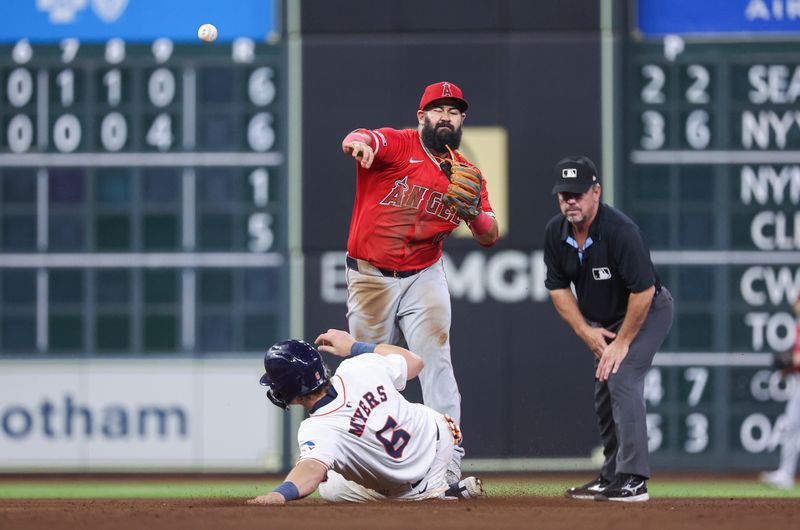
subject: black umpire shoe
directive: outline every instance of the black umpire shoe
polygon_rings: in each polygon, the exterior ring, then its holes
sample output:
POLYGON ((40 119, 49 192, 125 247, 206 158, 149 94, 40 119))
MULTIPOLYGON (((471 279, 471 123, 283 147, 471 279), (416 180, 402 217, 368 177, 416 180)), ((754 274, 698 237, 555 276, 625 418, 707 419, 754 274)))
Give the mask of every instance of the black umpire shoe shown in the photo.
POLYGON ((619 474, 612 483, 607 486, 602 492, 595 495, 593 500, 600 501, 635 502, 648 501, 650 497, 647 490, 646 479, 642 476, 631 474, 619 474))
POLYGON ((592 500, 596 494, 603 492, 610 482, 600 475, 593 480, 580 486, 570 488, 565 492, 565 496, 571 498, 575 499, 592 500))

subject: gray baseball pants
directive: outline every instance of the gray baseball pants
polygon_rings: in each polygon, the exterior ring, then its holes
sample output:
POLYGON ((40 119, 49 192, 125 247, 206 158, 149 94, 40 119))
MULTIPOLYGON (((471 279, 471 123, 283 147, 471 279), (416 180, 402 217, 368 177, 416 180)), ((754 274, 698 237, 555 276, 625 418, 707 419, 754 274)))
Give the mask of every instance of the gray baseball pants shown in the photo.
MULTIPOLYGON (((647 317, 616 374, 611 374, 608 381, 595 381, 595 406, 605 458, 600 473, 606 480, 613 480, 616 473, 634 474, 649 478, 650 473, 644 390, 645 377, 652 364, 654 357, 670 330, 673 318, 673 299, 671 293, 664 286, 654 298, 647 317)), ((610 331, 618 331, 618 325, 610 331)), ((596 359, 595 368, 600 361, 596 359)))
POLYGON ((451 310, 450 297, 442 259, 415 275, 404 278, 385 277, 365 260, 357 260, 359 271, 347 270, 348 299, 347 303, 349 332, 359 341, 374 343, 407 344, 408 349, 422 357, 426 365, 419 376, 424 404, 441 413, 449 415, 460 425, 461 399, 451 361, 449 337, 451 320, 451 310))

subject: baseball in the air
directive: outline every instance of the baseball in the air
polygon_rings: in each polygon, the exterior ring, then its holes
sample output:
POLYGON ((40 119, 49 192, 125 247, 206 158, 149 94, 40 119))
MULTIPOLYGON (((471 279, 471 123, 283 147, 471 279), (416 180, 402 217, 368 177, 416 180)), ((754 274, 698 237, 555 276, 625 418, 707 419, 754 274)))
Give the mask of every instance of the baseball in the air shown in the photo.
POLYGON ((218 33, 217 28, 212 24, 205 23, 198 30, 198 38, 203 41, 208 42, 212 42, 217 39, 218 33))

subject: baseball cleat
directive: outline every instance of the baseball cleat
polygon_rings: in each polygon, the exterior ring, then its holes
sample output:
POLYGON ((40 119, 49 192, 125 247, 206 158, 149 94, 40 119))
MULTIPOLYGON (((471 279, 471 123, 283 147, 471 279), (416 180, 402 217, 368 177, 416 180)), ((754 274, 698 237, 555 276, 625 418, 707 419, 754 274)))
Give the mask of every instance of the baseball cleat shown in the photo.
POLYGON ((760 481, 764 484, 777 489, 786 490, 792 489, 794 486, 794 480, 792 476, 779 469, 774 471, 761 473, 759 476, 760 481))
POLYGON ((638 475, 628 474, 619 474, 614 481, 605 488, 602 492, 595 495, 593 500, 600 501, 631 502, 639 502, 648 501, 650 497, 647 490, 646 479, 638 475))
POLYGON ((565 491, 564 495, 569 498, 585 500, 593 500, 595 495, 604 491, 610 482, 600 475, 595 479, 580 486, 572 487, 565 491))
POLYGON ((451 485, 445 493, 445 499, 474 499, 488 497, 482 485, 482 480, 473 476, 469 476, 451 485))

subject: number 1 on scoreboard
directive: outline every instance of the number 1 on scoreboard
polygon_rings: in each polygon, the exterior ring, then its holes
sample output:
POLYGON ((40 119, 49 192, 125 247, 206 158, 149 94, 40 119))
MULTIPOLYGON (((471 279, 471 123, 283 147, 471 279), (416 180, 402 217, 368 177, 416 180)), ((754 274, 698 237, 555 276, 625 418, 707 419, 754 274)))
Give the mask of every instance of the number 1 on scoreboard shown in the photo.
POLYGON ((264 207, 268 204, 269 198, 269 176, 268 171, 264 168, 257 168, 249 175, 249 181, 253 189, 253 201, 255 206, 260 207, 264 207))

